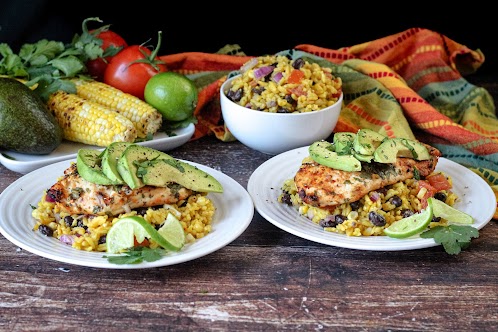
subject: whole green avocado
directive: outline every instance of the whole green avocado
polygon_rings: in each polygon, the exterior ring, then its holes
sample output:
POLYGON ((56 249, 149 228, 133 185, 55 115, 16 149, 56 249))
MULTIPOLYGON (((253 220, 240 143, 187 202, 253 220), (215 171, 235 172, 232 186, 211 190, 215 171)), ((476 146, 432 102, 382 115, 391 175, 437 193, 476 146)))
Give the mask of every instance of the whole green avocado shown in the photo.
POLYGON ((41 155, 50 153, 61 144, 63 137, 62 130, 54 116, 49 110, 47 106, 37 94, 24 84, 14 79, 10 78, 0 77, 0 148, 9 150, 25 154, 32 154, 41 155))

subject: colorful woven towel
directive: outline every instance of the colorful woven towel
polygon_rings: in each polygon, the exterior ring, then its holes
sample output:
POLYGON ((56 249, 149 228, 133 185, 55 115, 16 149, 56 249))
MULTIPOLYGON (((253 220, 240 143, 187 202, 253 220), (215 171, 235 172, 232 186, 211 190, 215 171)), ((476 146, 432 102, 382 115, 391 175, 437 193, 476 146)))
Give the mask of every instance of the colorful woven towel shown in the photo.
MULTIPOLYGON (((483 63, 486 57, 478 50, 472 50, 434 31, 418 28, 414 28, 396 34, 361 44, 334 50, 306 44, 298 45, 293 49, 279 52, 294 57, 304 57, 308 60, 332 68, 334 74, 343 80, 344 106, 334 131, 355 131, 361 128, 370 128, 392 137, 416 138, 440 149, 444 157, 466 166, 481 176, 492 188, 498 200, 498 120, 493 99, 487 90, 469 83, 462 76, 475 72, 483 63)), ((236 140, 224 126, 219 103, 219 88, 228 75, 254 56, 246 56, 235 44, 215 54, 194 52, 161 56, 170 69, 187 75, 194 80, 200 89, 198 106, 195 112, 198 122, 193 139, 213 134, 222 141, 236 140)), ((494 217, 498 220, 498 209, 494 217)))

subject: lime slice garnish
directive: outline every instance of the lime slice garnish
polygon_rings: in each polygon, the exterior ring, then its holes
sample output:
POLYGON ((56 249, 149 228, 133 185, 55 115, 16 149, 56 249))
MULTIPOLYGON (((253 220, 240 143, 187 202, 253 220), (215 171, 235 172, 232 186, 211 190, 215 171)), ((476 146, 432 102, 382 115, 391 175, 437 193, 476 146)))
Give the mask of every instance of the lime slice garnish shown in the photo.
POLYGON ((433 211, 433 215, 436 217, 440 217, 453 224, 472 224, 474 221, 473 217, 468 214, 458 210, 447 204, 437 199, 428 198, 432 201, 433 211))
POLYGON ((143 217, 137 216, 129 216, 120 219, 110 228, 106 237, 107 253, 119 253, 127 249, 134 247, 135 241, 139 243, 143 242, 147 238, 155 241, 160 246, 166 249, 176 251, 180 250, 185 242, 185 234, 182 226, 178 219, 169 217, 170 213, 164 224, 161 228, 162 229, 161 234, 149 223, 143 217), (178 229, 180 226, 181 232, 178 229))
POLYGON ((433 207, 430 198, 428 201, 428 205, 426 209, 409 217, 404 218, 393 223, 388 227, 384 230, 384 234, 390 237, 397 238, 406 238, 421 232, 428 226, 431 221, 433 217, 433 207))
POLYGON ((160 245, 164 247, 164 248, 176 251, 180 250, 184 246, 186 239, 185 232, 181 223, 173 214, 169 213, 163 225, 158 229, 158 233, 166 243, 160 245))

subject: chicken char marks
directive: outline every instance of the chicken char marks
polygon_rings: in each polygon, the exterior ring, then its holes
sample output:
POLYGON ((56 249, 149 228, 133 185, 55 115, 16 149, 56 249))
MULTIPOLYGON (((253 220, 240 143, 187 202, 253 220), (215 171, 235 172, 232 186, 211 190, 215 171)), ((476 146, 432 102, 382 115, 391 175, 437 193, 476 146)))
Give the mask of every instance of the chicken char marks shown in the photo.
POLYGON ((370 192, 398 182, 406 180, 414 177, 417 170, 421 178, 425 177, 433 172, 441 155, 440 151, 433 147, 426 145, 431 156, 430 160, 419 161, 409 158, 398 158, 394 164, 385 164, 374 162, 370 163, 362 162, 362 171, 350 172, 334 169, 317 163, 310 159, 305 159, 296 174, 294 178, 298 194, 302 201, 312 206, 329 209, 337 205, 345 203, 350 203, 358 200, 366 194, 370 192))
POLYGON ((64 176, 47 191, 47 197, 57 205, 61 211, 71 214, 102 215, 117 215, 131 209, 142 207, 149 207, 167 204, 174 204, 189 197, 193 192, 186 188, 176 184, 165 187, 146 186, 133 190, 126 185, 98 185, 85 180, 79 175, 75 162, 71 166, 64 171, 64 176))

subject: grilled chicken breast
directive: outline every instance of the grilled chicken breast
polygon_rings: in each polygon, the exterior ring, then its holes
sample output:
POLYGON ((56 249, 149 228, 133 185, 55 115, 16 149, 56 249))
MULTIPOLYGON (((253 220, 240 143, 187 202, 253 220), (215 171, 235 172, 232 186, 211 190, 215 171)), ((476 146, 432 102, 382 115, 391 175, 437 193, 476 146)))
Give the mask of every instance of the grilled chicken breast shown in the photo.
POLYGON ((298 194, 302 201, 312 206, 323 208, 330 208, 336 205, 353 202, 358 200, 366 194, 374 190, 414 177, 417 170, 421 177, 425 177, 433 172, 441 155, 440 151, 433 147, 426 145, 432 158, 424 161, 419 161, 409 158, 398 158, 394 164, 373 163, 362 163, 362 171, 349 172, 335 169, 316 163, 310 158, 305 159, 296 174, 294 178, 298 194))
POLYGON ((189 189, 176 184, 166 187, 146 186, 133 190, 126 185, 121 186, 105 185, 98 185, 87 181, 80 176, 77 170, 76 162, 64 171, 64 176, 47 191, 47 197, 55 202, 61 211, 71 214, 104 215, 117 215, 131 209, 142 207, 149 207, 167 204, 173 204, 189 197, 193 192, 189 189))

